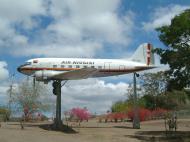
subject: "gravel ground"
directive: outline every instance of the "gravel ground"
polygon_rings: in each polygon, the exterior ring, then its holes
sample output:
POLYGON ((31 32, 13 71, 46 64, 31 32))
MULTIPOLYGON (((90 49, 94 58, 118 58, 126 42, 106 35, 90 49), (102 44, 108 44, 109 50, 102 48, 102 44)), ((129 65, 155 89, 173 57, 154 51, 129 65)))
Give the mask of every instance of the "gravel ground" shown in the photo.
MULTIPOLYGON (((91 120, 88 122, 82 122, 80 126, 76 123, 69 123, 77 133, 73 134, 67 134, 62 132, 52 131, 45 130, 39 127, 39 125, 46 124, 50 122, 36 123, 24 123, 24 130, 22 130, 19 123, 15 122, 11 122, 1 123, 0 134, 0 142, 54 142, 52 141, 59 142, 134 142, 151 141, 155 140, 160 137, 164 137, 165 137, 165 133, 164 120, 149 121, 141 123, 141 129, 132 129, 132 123, 128 122, 112 123, 100 123, 96 120, 91 120)), ((190 119, 180 119, 178 125, 178 130, 183 137, 187 137, 184 142, 190 142, 190 119)), ((178 139, 175 138, 174 141, 178 139)), ((165 139, 162 140, 165 142, 165 139)))

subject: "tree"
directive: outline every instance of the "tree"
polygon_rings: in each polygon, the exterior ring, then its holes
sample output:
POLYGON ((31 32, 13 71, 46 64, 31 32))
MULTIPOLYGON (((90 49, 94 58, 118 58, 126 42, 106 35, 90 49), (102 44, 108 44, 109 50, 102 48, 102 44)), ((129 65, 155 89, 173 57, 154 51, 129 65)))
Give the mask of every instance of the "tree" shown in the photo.
POLYGON ((168 100, 167 105, 171 107, 168 109, 177 109, 175 110, 185 109, 189 103, 190 98, 190 94, 184 90, 179 91, 175 90, 174 91, 166 92, 166 96, 167 96, 166 100, 168 100))
MULTIPOLYGON (((111 108, 112 112, 125 112, 123 113, 127 112, 133 108, 134 102, 134 90, 133 85, 130 85, 127 89, 126 96, 127 94, 127 99, 123 101, 118 101, 113 104, 111 108)), ((143 107, 145 106, 144 101, 143 99, 138 99, 137 104, 138 102, 138 106, 143 107)), ((137 86, 137 94, 140 94, 141 92, 141 87, 137 86)))
POLYGON ((79 121, 80 122, 84 121, 82 120, 87 120, 87 122, 90 117, 90 112, 85 108, 72 108, 70 111, 70 116, 73 117, 77 118, 79 121))
POLYGON ((28 80, 25 80, 18 85, 17 90, 18 91, 14 91, 12 97, 12 102, 13 102, 17 112, 18 112, 18 110, 24 113, 24 116, 27 117, 31 116, 36 112, 41 112, 46 111, 49 109, 49 105, 47 101, 44 100, 47 98, 44 98, 48 96, 46 95, 48 91, 46 90, 45 86, 40 83, 36 83, 36 84, 34 87, 32 81, 28 80))
POLYGON ((164 72, 159 72, 155 73, 145 73, 145 74, 141 76, 141 84, 143 89, 142 91, 143 97, 139 99, 146 105, 143 105, 147 108, 152 110, 158 108, 156 107, 160 107, 159 104, 162 105, 159 102, 159 100, 163 98, 161 95, 162 94, 166 91, 167 81, 167 80, 166 76, 164 72))
POLYGON ((167 26, 163 26, 157 29, 160 35, 159 36, 160 40, 168 47, 167 49, 163 49, 159 48, 155 49, 155 51, 161 58, 161 63, 166 64, 168 64, 170 68, 166 73, 169 79, 167 89, 171 91, 172 89, 176 90, 180 90, 190 84, 190 33, 190 8, 182 13, 174 17, 171 21, 171 25, 167 26))
POLYGON ((167 81, 168 79, 165 73, 163 72, 159 72, 157 73, 147 73, 141 76, 141 82, 143 90, 143 97, 140 98, 140 100, 143 100, 145 104, 145 108, 153 110, 159 108, 168 109, 173 110, 171 109, 176 109, 184 107, 188 104, 189 96, 188 92, 184 90, 176 91, 178 90, 167 91, 167 81))
POLYGON ((10 110, 7 108, 3 106, 0 106, 0 119, 3 119, 1 120, 6 121, 10 119, 10 110))
POLYGON ((112 112, 127 112, 129 105, 127 102, 128 101, 119 101, 115 103, 114 103, 111 108, 112 112))
POLYGON ((151 95, 156 96, 160 94, 161 94, 166 91, 167 83, 167 78, 164 72, 158 72, 156 73, 146 73, 144 74, 140 77, 143 90, 142 91, 144 95, 151 95))

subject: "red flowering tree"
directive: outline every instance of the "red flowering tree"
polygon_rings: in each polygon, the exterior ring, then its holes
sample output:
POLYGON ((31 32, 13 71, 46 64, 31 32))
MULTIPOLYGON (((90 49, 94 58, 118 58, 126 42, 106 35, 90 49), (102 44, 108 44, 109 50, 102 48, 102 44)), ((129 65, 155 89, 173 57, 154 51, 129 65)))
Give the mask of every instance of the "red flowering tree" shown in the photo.
MULTIPOLYGON (((140 108, 138 112, 140 112, 138 114, 140 121, 144 121, 150 118, 151 116, 151 111, 147 109, 141 108, 140 108)), ((135 111, 132 110, 128 111, 128 112, 127 116, 128 114, 128 119, 129 117, 132 121, 134 117, 134 112, 135 111)))
MULTIPOLYGON (((161 118, 165 115, 163 114, 166 114, 167 110, 158 108, 152 111, 148 109, 143 108, 139 108, 139 114, 138 114, 140 121, 144 121, 156 118, 161 118)), ((133 110, 129 110, 127 116, 128 114, 128 119, 129 117, 132 121, 134 117, 134 112, 133 110)))
POLYGON ((26 120, 33 119, 36 113, 41 112, 49 111, 51 102, 45 101, 49 99, 44 95, 48 95, 46 86, 40 83, 37 83, 34 87, 33 85, 31 81, 32 80, 23 80, 25 81, 21 82, 17 88, 18 89, 13 90, 11 99, 12 105, 15 108, 12 108, 12 112, 16 112, 17 113, 19 112, 23 114, 23 119, 26 120))
POLYGON ((158 108, 156 109, 151 112, 152 116, 152 118, 163 118, 164 116, 164 115, 169 111, 164 109, 158 108))
POLYGON ((77 118, 81 123, 83 120, 89 121, 88 120, 90 117, 91 116, 89 111, 85 108, 72 108, 70 111, 70 116, 77 118))

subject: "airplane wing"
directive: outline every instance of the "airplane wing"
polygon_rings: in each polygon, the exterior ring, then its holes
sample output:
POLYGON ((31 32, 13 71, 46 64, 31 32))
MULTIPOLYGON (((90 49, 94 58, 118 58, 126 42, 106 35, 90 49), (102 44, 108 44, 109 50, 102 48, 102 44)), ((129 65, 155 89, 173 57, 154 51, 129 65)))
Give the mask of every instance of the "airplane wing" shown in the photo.
POLYGON ((98 69, 92 68, 84 68, 82 69, 71 71, 61 73, 54 76, 53 75, 53 79, 69 80, 83 79, 88 78, 92 76, 97 72, 98 72, 98 69))

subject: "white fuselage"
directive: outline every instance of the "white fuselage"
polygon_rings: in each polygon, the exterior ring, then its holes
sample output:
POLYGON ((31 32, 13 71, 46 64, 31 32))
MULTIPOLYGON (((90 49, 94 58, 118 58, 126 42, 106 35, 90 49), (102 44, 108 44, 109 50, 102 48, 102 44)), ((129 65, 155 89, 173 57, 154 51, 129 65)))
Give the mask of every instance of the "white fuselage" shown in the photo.
MULTIPOLYGON (((29 75, 35 75, 36 78, 41 81, 46 80, 53 80, 55 75, 64 74, 62 73, 69 72, 84 69, 90 69, 88 68, 96 69, 96 72, 85 78, 94 77, 103 77, 117 75, 126 74, 140 71, 153 68, 153 66, 150 66, 145 64, 132 61, 128 60, 116 59, 96 59, 76 58, 35 58, 37 59, 32 59, 27 61, 25 65, 21 65, 18 69, 18 71, 24 74, 29 75)), ((60 77, 60 79, 61 80, 79 79, 83 79, 84 77, 71 77, 64 78, 64 76, 60 77)))
POLYGON ((38 81, 42 81, 47 82, 51 80, 72 80, 89 78, 98 77, 104 77, 118 75, 126 74, 154 68, 154 56, 152 52, 151 53, 152 48, 153 48, 151 44, 147 43, 143 43, 138 47, 134 53, 128 60, 124 59, 98 59, 76 58, 40 58, 32 59, 28 60, 25 64, 18 67, 18 71, 24 74, 35 77, 38 81))

